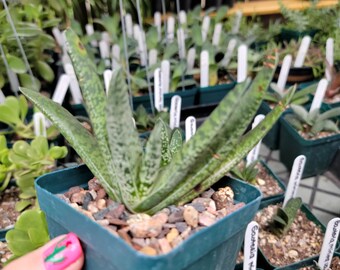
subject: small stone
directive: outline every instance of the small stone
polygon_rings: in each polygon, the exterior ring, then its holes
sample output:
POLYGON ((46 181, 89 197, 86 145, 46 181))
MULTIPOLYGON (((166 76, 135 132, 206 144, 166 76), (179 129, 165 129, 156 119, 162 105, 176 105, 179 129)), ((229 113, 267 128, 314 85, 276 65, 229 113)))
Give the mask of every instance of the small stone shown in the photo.
POLYGON ((92 178, 89 182, 88 180, 88 184, 89 190, 92 190, 97 191, 102 188, 102 187, 98 179, 96 178, 92 178))
MULTIPOLYGON (((89 211, 94 214, 99 212, 99 209, 93 204, 89 204, 87 208, 88 210, 89 211)), ((95 219, 98 219, 99 219, 99 218, 96 218, 94 215, 95 219)), ((101 219, 102 219, 104 218, 100 218, 101 219)))
POLYGON ((163 209, 159 212, 164 213, 169 216, 171 212, 169 208, 165 208, 163 209))
POLYGON ((97 195, 97 194, 95 190, 89 190, 89 192, 91 195, 94 201, 95 199, 96 201, 97 195))
POLYGON ((182 232, 181 235, 182 239, 185 239, 189 237, 191 233, 191 227, 187 227, 187 229, 182 232))
POLYGON ((97 195, 96 200, 103 199, 106 197, 106 191, 102 188, 97 191, 97 195))
POLYGON ((111 232, 113 234, 117 236, 118 236, 117 229, 117 227, 113 226, 105 226, 105 228, 111 232))
POLYGON ((206 191, 201 194, 201 197, 206 198, 211 198, 211 197, 214 193, 215 192, 211 187, 210 189, 206 191))
POLYGON ((128 225, 126 221, 120 219, 114 218, 110 218, 110 217, 105 220, 108 220, 109 224, 120 226, 126 226, 128 225))
POLYGON ((78 186, 74 187, 71 187, 64 195, 68 198, 70 199, 71 197, 74 193, 78 193, 84 190, 82 187, 78 186))
POLYGON ((110 218, 120 218, 123 213, 125 210, 125 206, 123 204, 119 204, 119 205, 110 211, 105 215, 105 217, 110 218))
POLYGON ((265 180, 261 179, 262 178, 257 178, 257 184, 260 186, 262 186, 266 184, 265 180))
POLYGON ((116 207, 117 207, 118 203, 114 203, 116 204, 111 204, 106 208, 104 209, 99 211, 93 215, 96 220, 103 219, 104 219, 104 218, 108 212, 109 212, 116 207))
POLYGON ((106 209, 106 201, 104 199, 100 199, 98 200, 97 201, 97 207, 98 209, 103 210, 105 207, 106 209))
POLYGON ((194 199, 192 202, 192 204, 196 203, 201 204, 203 204, 205 208, 210 207, 215 208, 213 207, 217 208, 216 207, 214 200, 209 198, 202 198, 201 197, 194 199))
POLYGON ((291 258, 296 258, 300 255, 299 254, 296 250, 289 250, 288 252, 288 256, 291 258))
POLYGON ((146 245, 145 240, 144 238, 132 238, 132 243, 133 243, 141 247, 144 247, 146 245))
POLYGON ((216 208, 207 207, 207 211, 215 216, 218 216, 218 211, 217 213, 216 208))
POLYGON ((129 235, 126 230, 122 229, 121 229, 117 231, 118 235, 126 242, 130 245, 132 244, 132 240, 130 236, 129 235))
POLYGON ((65 202, 69 204, 70 204, 70 201, 68 197, 67 197, 63 194, 57 194, 56 196, 65 202))
POLYGON ((153 248, 149 246, 144 246, 143 248, 139 250, 142 253, 150 256, 154 256, 158 254, 157 253, 156 249, 153 248))
POLYGON ((74 193, 70 196, 70 199, 71 203, 83 204, 84 199, 85 197, 86 191, 82 190, 82 191, 74 193))
POLYGON ((226 208, 227 212, 227 216, 228 215, 243 207, 244 205, 245 207, 245 203, 244 202, 240 202, 240 203, 234 205, 230 205, 226 208))
POLYGON ((96 222, 101 225, 104 226, 108 226, 109 225, 109 221, 106 219, 102 219, 104 220, 97 220, 96 222))
POLYGON ((170 252, 172 248, 171 247, 169 243, 166 238, 160 238, 162 239, 158 239, 158 244, 159 242, 160 249, 163 254, 170 252))
POLYGON ((180 208, 176 208, 176 210, 171 211, 171 213, 168 218, 168 222, 170 223, 173 223, 180 222, 184 220, 183 213, 183 209, 180 208))
MULTIPOLYGON (((169 230, 176 227, 176 225, 175 224, 167 223, 163 225, 163 228, 168 228, 169 230)), ((168 221, 169 223, 169 220, 168 221)))
POLYGON ((233 202, 234 197, 234 193, 232 189, 231 188, 227 186, 228 187, 220 188, 212 195, 212 199, 215 201, 217 210, 219 210, 226 207, 228 204, 232 204, 233 202))
POLYGON ((84 197, 83 204, 83 209, 88 210, 89 203, 93 200, 93 198, 90 192, 86 192, 84 197))
POLYGON ((188 206, 184 208, 183 216, 186 223, 190 226, 194 227, 194 228, 198 226, 198 217, 199 213, 198 212, 195 208, 191 206, 188 206))
POLYGON ((182 243, 183 241, 182 237, 179 235, 171 242, 171 246, 174 247, 175 247, 182 243))
POLYGON ((176 225, 176 229, 181 233, 185 231, 188 227, 188 224, 185 222, 178 222, 174 225, 176 225))
POLYGON ((202 212, 204 213, 200 213, 198 217, 198 223, 203 226, 209 226, 215 223, 216 219, 216 217, 210 213, 208 212, 202 212))
POLYGON ((73 208, 78 209, 81 207, 76 203, 71 203, 70 206, 73 208))
POLYGON ((166 238, 169 243, 173 241, 179 234, 178 230, 176 228, 172 228, 168 234, 167 233, 166 238))
POLYGON ((206 210, 206 206, 205 208, 204 204, 200 203, 190 203, 192 204, 188 204, 193 207, 199 212, 204 212, 206 210))
POLYGON ((130 224, 129 228, 133 236, 138 238, 155 237, 156 237, 161 233, 163 225, 166 223, 168 218, 166 214, 160 212, 155 215, 149 219, 148 219, 138 222, 130 224))
POLYGON ((150 219, 151 217, 149 215, 142 213, 140 214, 138 214, 130 215, 129 220, 128 218, 127 222, 129 225, 136 223, 142 222, 150 219))
POLYGON ((94 218, 91 212, 89 211, 88 211, 81 209, 80 211, 92 220, 94 220, 94 218))

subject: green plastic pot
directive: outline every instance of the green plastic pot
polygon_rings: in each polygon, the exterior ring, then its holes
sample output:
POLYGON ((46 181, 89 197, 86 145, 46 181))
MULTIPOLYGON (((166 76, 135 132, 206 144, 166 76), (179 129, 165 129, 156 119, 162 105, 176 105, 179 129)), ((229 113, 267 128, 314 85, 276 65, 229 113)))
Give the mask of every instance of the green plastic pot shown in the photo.
MULTIPOLYGON (((307 205, 303 203, 300 209, 303 213, 305 213, 307 218, 321 228, 322 232, 325 233, 326 229, 326 228, 317 218, 311 211, 307 205)), ((260 246, 258 249, 258 263, 259 267, 260 267, 267 270, 276 269, 277 267, 269 262, 269 261, 265 256, 261 250, 260 246)), ((284 269, 297 269, 295 268, 289 268, 296 264, 300 263, 301 264, 315 260, 319 257, 317 255, 302 260, 289 265, 284 266, 283 270, 284 269)), ((276 199, 268 200, 266 203, 261 205, 260 209, 262 209, 268 206, 269 205, 277 204, 283 201, 283 200, 278 198, 276 199)), ((339 246, 339 243, 337 243, 337 246, 339 246)))
MULTIPOLYGON (((197 94, 198 90, 195 88, 189 90, 172 92, 170 93, 164 94, 164 106, 170 108, 171 102, 171 98, 175 95, 179 95, 182 99, 182 108, 184 108, 192 106, 197 104, 197 94)), ((136 109, 139 105, 143 105, 146 110, 150 112, 151 112, 151 108, 150 99, 149 95, 145 95, 141 96, 133 97, 133 108, 136 109)), ((154 99, 153 94, 151 96, 152 100, 154 99)))
POLYGON ((282 117, 280 120, 281 124, 280 137, 280 161, 290 170, 291 170, 294 160, 297 156, 302 155, 306 155, 306 162, 302 178, 318 175, 326 171, 329 167, 331 163, 335 156, 337 150, 340 145, 340 134, 338 134, 314 140, 306 140, 300 136, 298 132, 282 117))
POLYGON ((237 82, 232 82, 232 83, 206 87, 200 88, 198 89, 199 100, 198 104, 201 105, 214 104, 218 104, 229 92, 231 90, 235 87, 236 83, 237 82))
POLYGON ((302 38, 307 35, 313 38, 319 30, 315 29, 310 29, 302 32, 290 29, 284 28, 281 29, 281 33, 280 35, 281 41, 289 41, 293 39, 294 40, 298 40, 302 38))
POLYGON ((85 252, 85 270, 129 270, 133 269, 144 270, 172 270, 176 269, 205 270, 233 270, 235 265, 237 255, 240 250, 247 224, 252 220, 260 204, 261 194, 258 189, 241 181, 230 179, 226 177, 220 180, 215 187, 216 188, 228 185, 234 190, 236 201, 245 202, 245 206, 225 217, 209 227, 203 229, 191 236, 180 245, 165 255, 153 256, 148 256, 138 252, 121 239, 73 208, 55 195, 64 192, 74 186, 86 187, 87 183, 93 176, 86 166, 82 165, 74 168, 62 170, 44 175, 36 180, 36 189, 40 207, 46 214, 49 230, 52 237, 72 231, 77 234, 81 241, 85 252))

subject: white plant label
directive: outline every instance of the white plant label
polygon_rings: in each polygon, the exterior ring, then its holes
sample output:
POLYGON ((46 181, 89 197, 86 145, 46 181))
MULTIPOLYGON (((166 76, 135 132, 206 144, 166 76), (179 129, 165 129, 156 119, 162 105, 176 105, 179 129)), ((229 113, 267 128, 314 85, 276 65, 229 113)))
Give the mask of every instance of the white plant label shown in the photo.
POLYGON ((209 85, 209 52, 207 51, 202 51, 200 57, 200 87, 208 87, 209 85))
POLYGON ((140 29, 139 25, 135 24, 134 23, 133 30, 133 35, 134 39, 138 42, 139 36, 140 34, 139 31, 140 33, 140 29))
POLYGON ((175 20, 173 16, 169 16, 167 20, 167 39, 168 43, 170 43, 174 41, 175 25, 175 20))
POLYGON ((243 44, 239 46, 238 50, 238 54, 237 76, 237 82, 240 83, 246 80, 247 76, 247 54, 248 50, 247 45, 243 44))
POLYGON ((154 15, 154 25, 156 26, 158 35, 158 40, 160 41, 162 36, 161 29, 162 24, 161 19, 161 13, 159 12, 155 12, 154 15))
POLYGON ((8 68, 7 73, 9 79, 10 85, 12 92, 17 93, 19 88, 19 82, 17 74, 15 73, 10 69, 9 70, 8 68))
POLYGON ((101 40, 102 40, 108 43, 109 45, 111 42, 110 34, 107 32, 105 31, 101 33, 101 40))
POLYGON ((333 218, 333 219, 329 221, 327 227, 323 242, 322 248, 320 254, 318 262, 319 267, 320 266, 321 270, 325 270, 329 269, 332 259, 333 255, 337 242, 340 230, 340 218, 333 218))
POLYGON ((237 40, 233 38, 233 39, 230 40, 228 44, 227 50, 224 57, 222 61, 222 65, 225 67, 227 67, 229 65, 230 61, 231 60, 235 49, 237 44, 237 40))
POLYGON ((74 69, 72 65, 73 64, 66 64, 65 67, 65 71, 70 77, 70 88, 72 97, 75 104, 81 104, 82 102, 82 97, 79 85, 77 79, 75 75, 74 69))
POLYGON ((320 109, 322 102, 326 92, 328 86, 328 82, 327 79, 321 79, 320 82, 319 82, 314 96, 311 107, 310 108, 310 112, 316 109, 320 109))
POLYGON ((297 192, 299 185, 304 169, 304 168, 306 161, 306 157, 303 155, 299 155, 301 156, 296 157, 294 161, 293 165, 288 184, 287 189, 285 193, 285 199, 284 197, 283 208, 289 200, 296 197, 297 192))
POLYGON ((36 136, 42 136, 46 137, 47 135, 46 131, 46 127, 45 116, 40 112, 36 112, 35 114, 34 112, 33 118, 34 128, 34 132, 36 136))
POLYGON ((178 18, 179 16, 179 23, 182 25, 186 25, 187 23, 187 16, 185 11, 181 10, 179 13, 178 18))
POLYGON ((187 57, 187 69, 188 71, 192 71, 194 68, 196 53, 196 49, 193 47, 189 49, 187 57))
POLYGON ((222 25, 221 23, 217 23, 215 26, 213 36, 212 43, 214 46, 218 46, 220 41, 220 38, 222 30, 222 25))
POLYGON ((3 104, 5 101, 5 96, 2 91, 2 89, 0 89, 0 104, 3 104))
POLYGON ((162 86, 163 94, 169 93, 170 83, 170 62, 167 60, 163 60, 161 63, 161 68, 162 86))
POLYGON ((65 70, 65 65, 68 64, 72 63, 71 62, 71 60, 68 54, 66 53, 64 53, 61 58, 62 63, 65 70))
MULTIPOLYGON (((86 24, 85 27, 86 33, 89 37, 90 36, 94 34, 94 29, 92 24, 86 24)), ((96 40, 92 40, 91 42, 91 46, 96 47, 98 47, 98 42, 96 40)))
POLYGON ((140 61, 142 66, 146 66, 147 62, 147 56, 145 52, 145 46, 144 41, 143 34, 138 25, 135 29, 136 29, 136 36, 135 36, 137 40, 138 44, 138 48, 140 56, 140 61))
POLYGON ((210 18, 209 16, 205 16, 203 19, 202 26, 202 37, 203 43, 206 39, 209 31, 210 23, 210 18))
POLYGON ((190 139, 196 132, 196 118, 192 116, 190 116, 186 118, 185 123, 185 136, 186 142, 190 140, 190 139))
POLYGON ((254 221, 253 221, 248 224, 245 235, 244 244, 244 255, 243 270, 256 270, 257 256, 258 239, 259 227, 258 223, 254 221))
POLYGON ((177 128, 181 125, 180 124, 181 106, 182 100, 180 96, 178 95, 174 95, 171 99, 170 118, 170 128, 172 129, 177 128))
POLYGON ((53 95, 52 98, 53 101, 59 104, 62 104, 64 100, 66 93, 70 85, 70 76, 66 74, 62 74, 59 79, 55 90, 53 95))
POLYGON ((177 31, 177 35, 179 51, 179 55, 180 59, 185 59, 186 55, 185 40, 185 36, 183 28, 180 27, 177 31))
POLYGON ((52 31, 53 35, 55 38, 55 39, 60 47, 63 47, 64 45, 64 40, 62 35, 58 27, 53 27, 52 31))
POLYGON ((242 18, 242 13, 241 11, 237 11, 235 14, 235 19, 234 24, 232 28, 232 34, 237 34, 239 31, 240 26, 242 18))
POLYGON ((155 65, 157 62, 158 53, 157 49, 151 49, 149 52, 149 66, 155 65))
MULTIPOLYGON (((260 150, 260 148, 262 140, 260 140, 258 144, 249 152, 246 158, 247 162, 247 166, 256 161, 258 158, 260 150)), ((253 129, 266 117, 262 114, 260 114, 256 116, 252 124, 252 129, 253 129)))
MULTIPOLYGON (((334 63, 334 39, 332 38, 328 38, 326 42, 326 59, 330 66, 331 67, 333 67, 334 63)), ((326 79, 329 81, 333 80, 332 79, 332 77, 331 70, 330 70, 327 68, 326 67, 325 73, 326 79)))
POLYGON ((133 36, 133 23, 131 14, 127 13, 124 18, 125 18, 126 33, 128 37, 132 38, 133 36))
POLYGON ((104 84, 106 93, 107 95, 109 90, 110 84, 110 83, 112 76, 112 70, 105 70, 103 74, 104 80, 104 84))
POLYGON ((277 84, 278 88, 282 91, 280 92, 283 93, 285 89, 287 80, 291 65, 292 61, 292 55, 286 55, 283 60, 277 84))
POLYGON ((304 36, 302 40, 294 63, 294 67, 299 68, 299 67, 303 67, 305 58, 309 48, 311 41, 311 37, 309 36, 304 36))
POLYGON ((155 108, 156 108, 158 112, 162 111, 164 107, 164 103, 162 87, 162 75, 161 70, 162 69, 158 68, 154 71, 154 100, 155 108))
POLYGON ((120 48, 118 44, 114 44, 116 45, 113 45, 111 50, 112 62, 112 67, 111 65, 112 70, 113 70, 120 67, 120 48))
POLYGON ((99 43, 99 47, 101 58, 105 61, 105 65, 106 67, 110 66, 110 63, 111 65, 109 58, 110 60, 110 49, 109 45, 105 40, 101 40, 99 43))

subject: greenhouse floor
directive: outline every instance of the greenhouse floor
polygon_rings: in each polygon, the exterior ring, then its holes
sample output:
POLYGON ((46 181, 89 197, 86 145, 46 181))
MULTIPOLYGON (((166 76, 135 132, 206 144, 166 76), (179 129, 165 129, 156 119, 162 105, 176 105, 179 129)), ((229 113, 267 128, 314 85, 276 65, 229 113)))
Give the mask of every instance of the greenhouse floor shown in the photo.
MULTIPOLYGON (((302 198, 304 203, 308 204, 313 213, 317 216, 322 223, 326 225, 331 218, 340 217, 340 180, 335 177, 329 172, 316 176, 302 179, 298 191, 298 196, 302 198)), ((289 179, 290 174, 285 167, 279 160, 279 150, 273 151, 269 150, 263 143, 261 146, 261 158, 265 160, 271 169, 287 184, 289 179)))

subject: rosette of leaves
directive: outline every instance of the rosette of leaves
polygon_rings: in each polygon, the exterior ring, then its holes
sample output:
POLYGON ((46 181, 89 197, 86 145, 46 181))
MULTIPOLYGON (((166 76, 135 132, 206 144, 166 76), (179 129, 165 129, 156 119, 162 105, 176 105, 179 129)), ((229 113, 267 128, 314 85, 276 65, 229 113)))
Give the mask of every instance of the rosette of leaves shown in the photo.
POLYGON ((285 235, 290 228, 293 223, 298 212, 302 204, 302 199, 300 198, 291 198, 286 204, 282 209, 282 207, 278 208, 276 215, 274 216, 271 224, 270 225, 271 231, 276 234, 276 235, 281 236, 285 235))
POLYGON ((107 97, 103 88, 103 83, 96 74, 94 65, 87 56, 86 50, 72 30, 66 30, 66 37, 68 51, 74 65, 86 105, 93 127, 94 135, 90 134, 68 111, 47 98, 32 90, 22 88, 21 91, 56 125, 101 183, 113 200, 124 203, 127 208, 134 212, 154 213, 172 204, 176 204, 190 201, 215 183, 235 166, 259 141, 270 129, 277 120, 288 104, 292 93, 288 94, 266 117, 255 129, 244 134, 253 118, 272 79, 276 66, 271 57, 251 84, 247 81, 238 85, 230 94, 225 97, 216 109, 197 131, 193 137, 172 154, 170 145, 172 140, 166 132, 167 128, 162 121, 158 121, 151 133, 144 151, 133 123, 125 79, 120 70, 114 70, 107 97))
POLYGON ((252 184, 256 184, 257 179, 256 177, 258 173, 258 169, 256 167, 257 161, 255 161, 248 165, 245 164, 241 164, 235 167, 231 170, 231 174, 237 178, 252 184))
MULTIPOLYGON (((7 96, 3 104, 0 104, 0 122, 8 125, 8 129, 1 131, 0 130, 0 134, 6 134, 15 135, 15 139, 19 138, 26 139, 32 139, 36 137, 34 133, 34 125, 33 121, 28 122, 27 117, 29 109, 28 104, 26 99, 22 94, 18 98, 13 96, 7 96)), ((53 126, 51 126, 46 130, 48 138, 53 139, 59 134, 58 130, 53 126)))
POLYGON ((152 129, 155 125, 156 124, 158 119, 162 119, 163 123, 168 123, 170 118, 168 111, 164 110, 159 112, 157 111, 155 115, 149 114, 146 110, 143 105, 141 105, 137 107, 137 109, 133 112, 133 116, 134 118, 136 123, 136 127, 139 132, 144 132, 152 130, 152 129))
POLYGON ((334 108, 326 111, 322 113, 319 109, 316 109, 311 111, 307 111, 304 107, 300 105, 296 105, 292 104, 291 107, 293 113, 285 115, 285 118, 295 129, 308 136, 308 138, 312 138, 316 136, 321 132, 326 132, 335 133, 339 132, 339 124, 336 118, 340 116, 340 108, 334 108))
MULTIPOLYGON (((27 68, 21 56, 15 36, 6 16, 6 12, 2 6, 0 6, 0 30, 1 34, 0 39, 10 70, 18 75, 20 83, 22 86, 40 89, 41 85, 40 81, 41 79, 49 83, 53 81, 55 76, 51 66, 54 62, 53 55, 56 46, 54 38, 46 31, 59 24, 60 19, 56 18, 53 10, 44 7, 41 3, 9 1, 9 8, 16 30, 21 41, 34 75, 34 84, 27 72, 27 68)), ((4 64, 0 64, 0 89, 8 82, 7 72, 4 64)))

